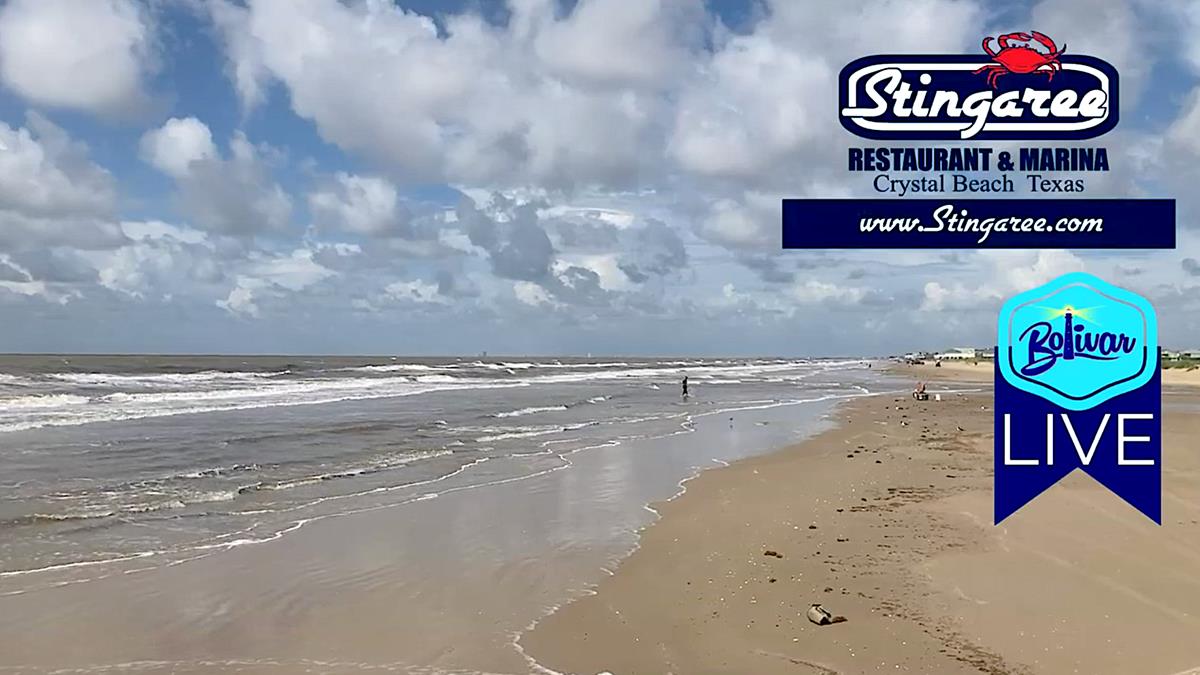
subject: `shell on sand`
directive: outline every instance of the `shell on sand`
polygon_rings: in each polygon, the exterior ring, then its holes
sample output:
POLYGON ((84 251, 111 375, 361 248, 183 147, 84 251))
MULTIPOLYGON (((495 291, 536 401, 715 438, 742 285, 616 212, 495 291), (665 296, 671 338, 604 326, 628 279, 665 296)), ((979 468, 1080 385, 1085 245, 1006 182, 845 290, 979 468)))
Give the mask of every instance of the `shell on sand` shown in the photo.
POLYGON ((846 621, 845 617, 832 615, 829 611, 819 604, 812 604, 807 612, 807 618, 813 623, 819 625, 829 625, 846 621))

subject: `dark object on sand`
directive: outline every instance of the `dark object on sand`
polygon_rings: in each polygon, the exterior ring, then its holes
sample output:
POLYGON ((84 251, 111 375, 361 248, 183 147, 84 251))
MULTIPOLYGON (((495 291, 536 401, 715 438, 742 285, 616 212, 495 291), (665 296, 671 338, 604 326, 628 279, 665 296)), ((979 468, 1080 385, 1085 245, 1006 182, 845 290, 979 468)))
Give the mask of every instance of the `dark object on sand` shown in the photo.
POLYGON ((774 557, 782 559, 783 555, 780 553, 773 550, 766 550, 763 555, 766 556, 774 557))
POLYGON ((820 604, 812 604, 807 612, 807 616, 810 621, 815 624, 824 626, 847 621, 844 616, 836 616, 832 614, 820 604))

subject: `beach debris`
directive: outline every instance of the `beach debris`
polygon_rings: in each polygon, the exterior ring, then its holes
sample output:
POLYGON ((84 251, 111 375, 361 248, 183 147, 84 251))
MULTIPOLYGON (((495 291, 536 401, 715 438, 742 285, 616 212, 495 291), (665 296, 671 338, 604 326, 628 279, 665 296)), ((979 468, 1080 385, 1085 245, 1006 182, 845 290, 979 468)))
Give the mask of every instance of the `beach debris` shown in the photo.
POLYGON ((774 557, 782 559, 783 555, 776 551, 767 549, 769 550, 764 551, 764 556, 774 557))
POLYGON ((814 530, 819 528, 814 524, 810 524, 807 529, 814 530))
POLYGON ((821 626, 844 622, 847 620, 844 616, 836 616, 832 614, 821 605, 813 603, 810 607, 807 613, 807 618, 813 623, 821 626))

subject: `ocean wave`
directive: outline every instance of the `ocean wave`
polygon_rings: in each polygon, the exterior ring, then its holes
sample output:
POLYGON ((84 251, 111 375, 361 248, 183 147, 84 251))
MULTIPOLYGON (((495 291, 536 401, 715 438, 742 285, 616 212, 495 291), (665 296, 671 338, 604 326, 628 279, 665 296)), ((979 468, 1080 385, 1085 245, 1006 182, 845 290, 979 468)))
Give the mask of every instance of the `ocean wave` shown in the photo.
POLYGON ((565 405, 556 405, 552 406, 539 406, 523 408, 511 411, 496 413, 492 417, 501 418, 517 417, 542 412, 564 411, 569 408, 565 405))
POLYGON ((382 455, 363 465, 351 466, 336 470, 273 482, 262 483, 246 488, 246 491, 281 491, 334 480, 369 475, 403 467, 418 461, 433 459, 453 454, 448 448, 422 451, 403 451, 382 455))
POLYGON ((109 387, 142 387, 151 388, 174 387, 185 385, 192 386, 206 384, 221 384, 262 380, 290 374, 290 370, 270 371, 229 371, 208 370, 186 373, 125 374, 107 373, 52 373, 45 375, 46 379, 84 386, 109 387))
POLYGON ((257 386, 195 391, 116 393, 90 398, 69 394, 40 397, 22 397, 21 405, 6 404, 0 407, 0 432, 22 431, 53 426, 66 426, 187 414, 234 411, 262 408, 324 404, 346 401, 411 396, 442 390, 526 386, 520 382, 463 379, 414 382, 406 378, 348 378, 333 380, 289 380, 257 386))
POLYGON ((151 513, 168 510, 182 509, 194 504, 200 504, 233 501, 240 491, 234 490, 217 490, 215 491, 197 491, 157 501, 144 501, 122 504, 96 504, 56 513, 35 513, 28 516, 15 518, 4 524, 13 525, 100 520, 122 516, 151 513))
POLYGON ((7 410, 21 410, 40 409, 80 405, 89 403, 90 399, 85 396, 70 394, 42 394, 17 397, 8 399, 0 399, 0 408, 7 410))
POLYGON ((415 381, 422 383, 455 383, 465 381, 452 375, 438 374, 433 375, 425 375, 416 377, 415 381))
POLYGON ((6 373, 0 373, 0 385, 25 386, 35 383, 34 381, 26 377, 14 375, 6 373))
POLYGON ((398 364, 378 365, 371 365, 341 369, 345 371, 378 372, 405 372, 409 371, 424 372, 442 370, 442 366, 437 367, 421 364, 413 364, 402 363, 398 364))
POLYGON ((567 429, 563 427, 557 426, 556 427, 514 431, 507 431, 495 434, 483 436, 475 439, 477 443, 485 443, 503 440, 529 438, 562 432, 567 429))

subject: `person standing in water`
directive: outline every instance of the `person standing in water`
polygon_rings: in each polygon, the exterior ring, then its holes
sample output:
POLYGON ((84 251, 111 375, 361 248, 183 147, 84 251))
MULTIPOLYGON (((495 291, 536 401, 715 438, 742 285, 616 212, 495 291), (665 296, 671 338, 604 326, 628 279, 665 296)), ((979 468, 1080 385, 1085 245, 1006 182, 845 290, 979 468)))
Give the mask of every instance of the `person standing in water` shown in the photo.
POLYGON ((685 399, 689 398, 688 380, 687 376, 684 376, 681 383, 682 391, 682 397, 685 399))

